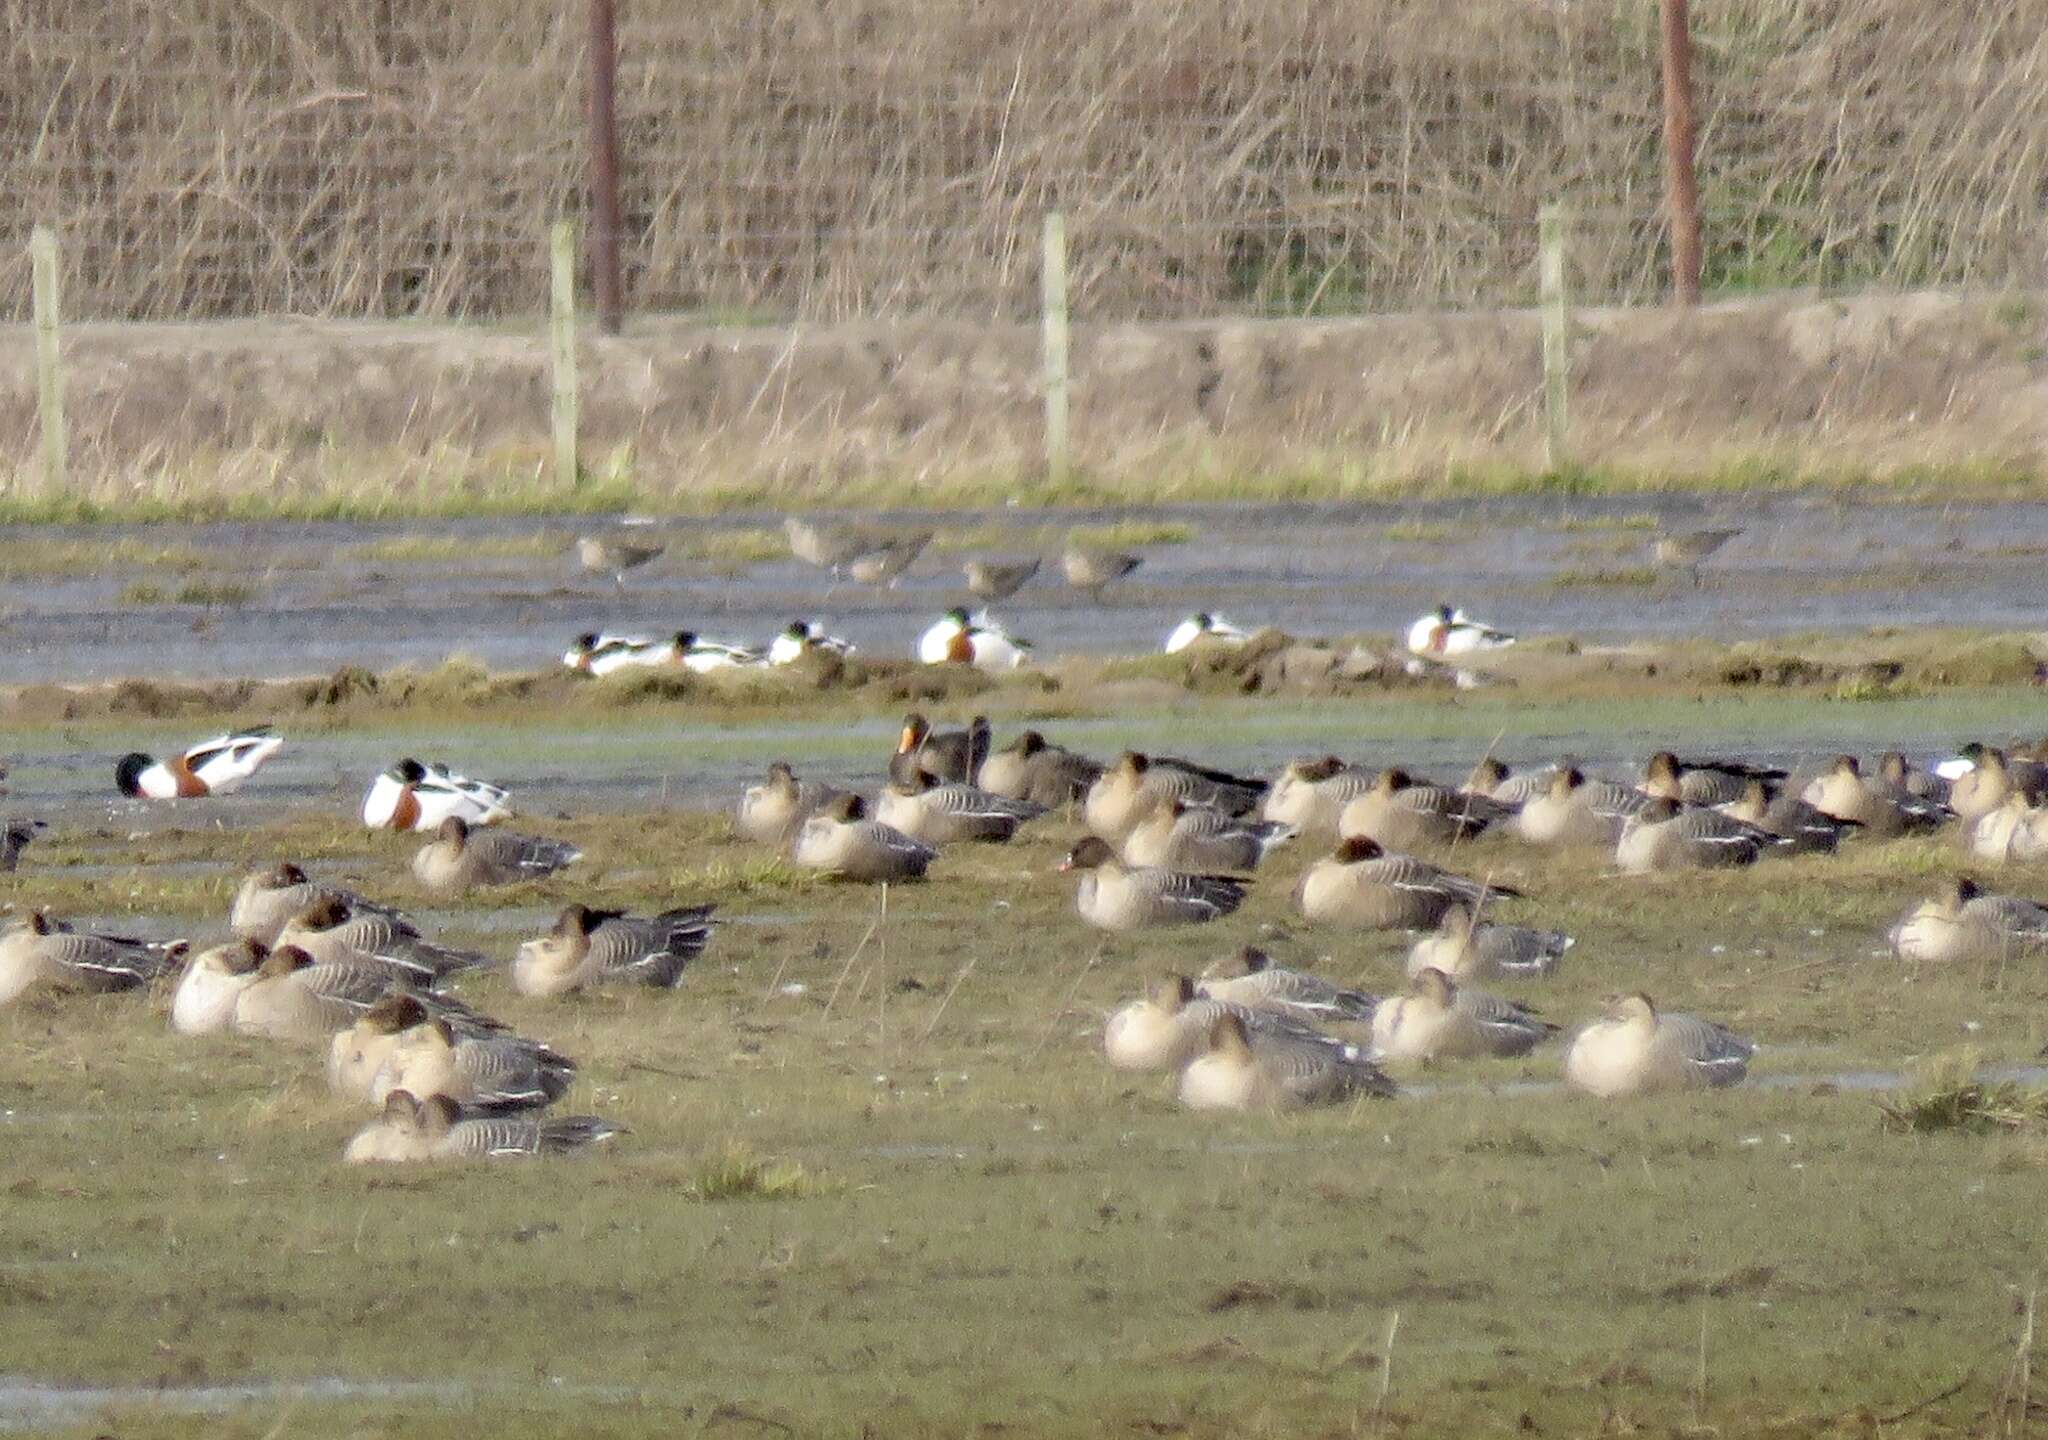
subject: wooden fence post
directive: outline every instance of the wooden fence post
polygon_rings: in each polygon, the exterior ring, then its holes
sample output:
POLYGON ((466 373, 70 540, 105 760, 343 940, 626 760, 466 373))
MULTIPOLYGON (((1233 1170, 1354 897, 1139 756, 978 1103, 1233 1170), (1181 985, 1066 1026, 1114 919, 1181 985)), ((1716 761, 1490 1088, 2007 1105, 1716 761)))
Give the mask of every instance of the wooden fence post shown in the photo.
POLYGON ((1671 251, 1673 304, 1684 309, 1699 303, 1702 271, 1702 236, 1695 159, 1695 126, 1691 78, 1691 44, 1688 0, 1661 0, 1661 18, 1666 197, 1671 251))
POLYGON ((67 443, 63 409, 63 380, 60 362, 60 274, 57 236, 49 226, 39 225, 33 228, 30 244, 32 269, 34 331, 43 476, 48 491, 55 493, 64 490, 67 473, 67 443))
POLYGON ((558 220, 551 226, 551 273, 550 350, 553 393, 552 420, 557 484, 565 490, 573 490, 578 482, 578 390, 576 360, 575 267, 575 229, 572 221, 558 220))
POLYGON ((1567 226, 1564 208, 1552 203, 1539 211, 1539 278, 1542 307, 1542 357, 1545 406, 1545 467, 1555 473, 1568 461, 1567 434, 1570 354, 1569 339, 1569 315, 1565 261, 1567 226))
POLYGON ((1045 431, 1045 456, 1048 478, 1056 485, 1065 481, 1069 472, 1069 401, 1070 367, 1066 242, 1063 213, 1054 210, 1044 217, 1042 270, 1043 348, 1045 431))

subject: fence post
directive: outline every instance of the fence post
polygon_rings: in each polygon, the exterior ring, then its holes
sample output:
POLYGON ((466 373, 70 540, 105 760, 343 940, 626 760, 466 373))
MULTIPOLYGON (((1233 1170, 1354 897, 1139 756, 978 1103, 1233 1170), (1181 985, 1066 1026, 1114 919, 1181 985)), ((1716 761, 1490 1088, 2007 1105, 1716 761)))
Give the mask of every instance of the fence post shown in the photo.
POLYGON ((589 13, 591 71, 589 101, 593 215, 592 254, 593 287, 601 330, 609 336, 621 333, 623 300, 619 251, 620 209, 617 132, 615 110, 617 54, 614 0, 590 0, 589 13))
POLYGON ((1695 161, 1695 129, 1691 80, 1691 43, 1687 0, 1661 0, 1662 56, 1666 195, 1671 250, 1673 302, 1682 309, 1694 306, 1699 302, 1702 266, 1702 243, 1695 161))
POLYGON ((1053 210, 1044 217, 1042 267, 1043 348, 1046 469, 1053 484, 1064 482, 1069 472, 1069 400, 1070 366, 1066 239, 1063 213, 1053 210))
POLYGON ((1565 260, 1567 225, 1564 207, 1549 203, 1539 211, 1539 280, 1542 308, 1542 358, 1545 407, 1545 465, 1550 472, 1558 471, 1568 460, 1567 439, 1569 372, 1569 318, 1565 260))
POLYGON ((60 269, 57 237, 51 228, 40 224, 33 229, 30 241, 39 423, 45 486, 54 494, 66 487, 67 445, 63 408, 63 380, 60 363, 60 269))
POLYGON ((553 392, 552 419, 557 484, 567 491, 578 484, 578 389, 576 363, 575 266, 575 229, 572 221, 558 219, 551 228, 551 270, 550 353, 553 392))

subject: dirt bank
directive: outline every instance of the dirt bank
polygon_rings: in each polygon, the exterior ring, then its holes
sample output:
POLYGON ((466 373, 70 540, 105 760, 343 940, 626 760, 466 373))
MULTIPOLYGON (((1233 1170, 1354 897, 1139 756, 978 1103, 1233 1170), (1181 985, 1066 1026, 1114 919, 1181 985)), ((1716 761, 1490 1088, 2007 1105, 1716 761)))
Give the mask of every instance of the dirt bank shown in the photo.
MULTIPOLYGON (((99 499, 439 503, 546 483, 548 366, 540 329, 278 320, 195 325, 78 326, 65 335, 73 466, 79 488, 99 499)), ((1585 483, 1707 483, 1828 473, 1883 476, 1930 465, 1951 474, 2031 475, 2040 460, 2048 402, 2048 307, 2030 299, 1919 295, 1834 299, 1783 296, 1718 305, 1688 316, 1661 310, 1589 310, 1577 314, 1571 406, 1575 459, 1599 471, 1585 483)), ((1086 493, 1156 499, 1225 494, 1364 494, 1407 486, 1521 484, 1541 468, 1538 316, 1530 311, 1297 322, 1080 326, 1075 334, 1075 447, 1086 493)), ((1001 498, 1035 472, 1041 439, 1036 327, 921 324, 723 330, 655 320, 582 344, 584 431, 594 492, 626 503, 1001 498)), ((30 333, 16 326, 0 334, 0 442, 26 485, 36 429, 30 333)))

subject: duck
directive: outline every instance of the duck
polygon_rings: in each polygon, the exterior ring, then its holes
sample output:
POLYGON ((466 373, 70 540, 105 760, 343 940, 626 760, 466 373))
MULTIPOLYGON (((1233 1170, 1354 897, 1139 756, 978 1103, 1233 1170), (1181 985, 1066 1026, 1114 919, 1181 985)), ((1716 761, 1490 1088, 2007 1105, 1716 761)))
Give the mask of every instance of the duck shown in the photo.
POLYGON ((598 678, 630 669, 659 668, 671 662, 673 656, 670 642, 637 635, 626 635, 607 632, 584 632, 576 637, 561 659, 564 666, 576 672, 598 678))
POLYGON ((829 635, 822 623, 814 620, 795 620, 779 632, 770 643, 766 653, 767 664, 774 668, 794 665, 813 655, 826 654, 842 657, 851 656, 857 648, 851 641, 829 635))
POLYGON ((1446 911, 1456 904, 1476 909, 1490 898, 1520 898, 1521 892, 1510 887, 1474 881, 1411 855, 1387 852, 1378 842, 1364 836, 1341 840, 1333 852, 1309 866, 1297 887, 1294 898, 1309 921, 1363 929, 1428 929, 1438 925, 1446 911))
POLYGON ((2048 855, 2048 809, 2030 803, 2024 792, 2015 787, 1998 807, 1982 815, 1967 826, 1965 832, 1967 846, 1973 858, 1998 862, 2032 861, 2048 855))
POLYGON ((1091 833, 1117 844, 1148 814, 1155 800, 1178 800, 1235 816, 1248 814, 1262 802, 1265 784, 1181 761, 1127 750, 1091 784, 1083 803, 1083 820, 1091 833))
POLYGON ((1496 996, 1459 985, 1447 973, 1427 966, 1414 975, 1407 993, 1388 997, 1379 1004, 1371 1022, 1375 1058, 1421 1062, 1482 1057, 1509 1058, 1525 1055, 1559 1028, 1543 1021, 1520 1006, 1496 996))
POLYGON ((1012 597, 1037 575, 1042 565, 1042 557, 1034 556, 1027 560, 1006 561, 987 559, 972 559, 963 563, 963 571, 969 592, 986 603, 992 604, 1012 597))
POLYGON ((1730 1086, 1743 1080, 1756 1049, 1753 1043, 1719 1024, 1687 1014, 1661 1014, 1648 994, 1636 993, 1610 999, 1601 1017, 1578 1031, 1565 1057, 1565 1079, 1570 1086, 1604 1099, 1665 1090, 1730 1086))
POLYGON ((1343 809, 1359 796, 1369 793, 1378 782, 1375 773, 1350 765, 1335 755, 1291 759, 1272 783, 1258 811, 1264 820, 1295 826, 1300 832, 1336 835, 1343 809))
POLYGON ((1234 913, 1245 899, 1248 882, 1234 877, 1125 866, 1105 841, 1091 835, 1072 848, 1057 868, 1064 873, 1080 873, 1075 905, 1085 922, 1115 934, 1146 928, 1210 922, 1234 913))
POLYGON ((1286 1029, 1337 1044, 1287 1017, 1200 993, 1192 979, 1175 973, 1153 982, 1140 997, 1112 1012, 1104 1029, 1104 1054, 1111 1066, 1124 1071, 1178 1071, 1204 1050, 1210 1025, 1222 1014, 1236 1014, 1254 1029, 1286 1029))
POLYGON ((1351 1022, 1369 1024, 1379 1004, 1379 996, 1340 986, 1320 976, 1275 965, 1265 950, 1247 945, 1205 968, 1198 983, 1199 994, 1256 1012, 1274 1014, 1307 1024, 1351 1022))
POLYGON ((421 1101, 405 1090, 395 1090, 385 1098, 383 1112, 351 1138, 344 1150, 344 1163, 410 1163, 564 1155, 609 1142, 625 1130, 598 1116, 464 1115, 459 1105, 447 1095, 433 1095, 421 1101))
POLYGON ((576 1077, 578 1065, 541 1042, 503 1034, 459 1034, 446 1020, 432 1018, 403 1030, 381 1063, 370 1086, 370 1102, 381 1105, 395 1089, 419 1095, 444 1095, 470 1109, 491 1112, 542 1108, 562 1098, 576 1077))
POLYGON ((35 818, 15 817, 0 821, 0 873, 14 873, 17 869, 20 857, 25 848, 47 828, 47 822, 35 818))
POLYGON ((1107 586, 1129 575, 1142 564, 1142 557, 1129 552, 1099 549, 1084 546, 1070 539, 1061 557, 1063 574, 1069 586, 1086 592, 1098 604, 1107 586))
POLYGON ((1723 528, 1699 528, 1682 531, 1665 530, 1654 538, 1651 549, 1653 562, 1662 567, 1684 570, 1690 574, 1694 587, 1699 588, 1702 583, 1700 565, 1743 531, 1738 527, 1723 528))
POLYGON ((1201 611, 1191 615, 1174 628, 1164 640, 1163 653, 1171 655, 1183 652, 1198 644, 1231 647, 1241 646, 1251 638, 1250 633, 1213 612, 1201 611))
POLYGON ((11 922, 0 933, 0 1006, 32 990, 44 988, 85 993, 108 993, 146 987, 178 966, 188 951, 184 941, 159 944, 130 938, 81 933, 38 909, 11 922))
POLYGON ((622 589, 626 572, 647 565, 665 552, 665 546, 635 544, 621 540, 585 535, 578 538, 575 546, 581 568, 587 573, 613 576, 616 586, 622 589))
POLYGON ((1714 807, 1731 818, 1757 828, 1786 842, 1783 854, 1834 853, 1843 838, 1862 828, 1855 822, 1832 817, 1787 792, 1773 792, 1765 779, 1751 778, 1745 784, 1739 799, 1714 807))
POLYGON ((456 1036, 481 1036, 504 1032, 502 1023, 460 1008, 446 1008, 416 993, 394 992, 379 998, 347 1028, 334 1034, 329 1043, 325 1074, 330 1088, 338 1094, 369 1103, 379 1071, 406 1033, 435 1019, 445 1022, 456 1036))
POLYGON ((1543 846, 1596 846, 1607 849, 1617 843, 1626 820, 1648 804, 1648 797, 1634 788, 1587 777, 1577 766, 1565 765, 1552 773, 1548 791, 1524 802, 1512 821, 1512 832, 1527 843, 1543 846))
POLYGON ((230 911, 229 926, 234 936, 272 944, 288 922, 322 900, 337 900, 354 913, 381 913, 410 926, 401 912, 344 887, 312 881, 305 870, 295 862, 284 862, 248 873, 240 883, 230 911))
POLYGON ((1188 871, 1248 871, 1256 869, 1272 851, 1297 837, 1296 827, 1229 815, 1182 801, 1155 797, 1150 814, 1129 831, 1122 844, 1122 860, 1129 866, 1188 871))
POLYGON ((987 715, 975 715, 966 730, 934 731, 923 713, 913 711, 904 716, 895 756, 913 763, 916 769, 942 782, 972 783, 989 753, 992 742, 992 732, 987 715))
POLYGON ((473 830, 462 818, 450 816, 435 830, 435 838, 416 852, 411 870, 423 888, 442 895, 458 895, 476 887, 506 885, 544 878, 581 859, 583 852, 566 842, 508 832, 473 830))
POLYGON ((677 665, 694 674, 706 675, 737 669, 758 668, 767 662, 762 651, 744 645, 707 638, 692 630, 682 630, 675 633, 662 647, 658 664, 677 665))
POLYGON ((618 981, 672 990, 711 939, 715 904, 675 907, 649 918, 634 917, 622 911, 596 910, 577 902, 566 906, 547 935, 521 943, 510 970, 514 989, 523 995, 553 999, 593 984, 618 981))
POLYGON ((454 972, 486 966, 489 958, 478 952, 455 949, 426 940, 407 918, 373 910, 356 911, 343 899, 330 895, 317 898, 276 933, 274 945, 298 945, 321 963, 359 962, 382 966, 392 971, 394 979, 431 986, 454 972))
POLYGON ((1026 729, 1001 750, 993 751, 980 763, 975 782, 988 792, 1054 809, 1080 802, 1105 769, 1099 762, 1052 743, 1039 730, 1026 729))
POLYGON ((865 883, 896 882, 921 879, 938 853, 935 847, 869 817, 865 802, 858 795, 842 794, 822 807, 802 824, 792 845, 791 858, 798 867, 826 872, 847 880, 865 883))
POLYGON ((1787 779, 1787 772, 1779 768, 1753 766, 1741 761, 1680 761, 1672 751, 1665 750, 1654 753, 1646 764, 1644 781, 1639 788, 1649 796, 1666 798, 1682 804, 1715 807, 1739 800, 1752 780, 1779 784, 1787 779))
POLYGON ((1517 812, 1531 800, 1548 793, 1552 787, 1557 767, 1553 765, 1519 772, 1490 754, 1476 764, 1461 788, 1468 793, 1485 796, 1517 812))
POLYGON ((787 761, 778 760, 770 764, 765 781, 744 790, 736 814, 735 827, 743 837, 757 842, 779 846, 789 843, 805 820, 848 791, 820 782, 799 779, 787 761))
POLYGON ((1373 788, 1348 802, 1338 816, 1337 834, 1344 838, 1359 836, 1374 839, 1388 850, 1409 850, 1473 839, 1496 821, 1511 817, 1514 812, 1491 799, 1416 780, 1404 768, 1392 767, 1381 772, 1373 788))
POLYGON ((1410 950, 1406 973, 1412 978, 1425 969, 1437 969, 1456 981, 1502 978, 1528 979, 1551 976, 1576 940, 1566 933, 1477 920, 1473 909, 1461 904, 1446 907, 1435 931, 1421 936, 1410 950))
POLYGON ((1028 801, 1011 800, 966 784, 936 782, 930 774, 913 768, 909 773, 891 778, 881 791, 874 813, 878 821, 928 845, 939 846, 963 842, 1008 843, 1023 825, 1047 812, 1045 808, 1028 801))
POLYGON ((295 946, 280 946, 263 955, 252 980, 237 993, 231 1025, 236 1032, 290 1044, 327 1045, 333 1033, 347 1028, 390 989, 391 977, 375 967, 346 963, 319 964, 307 951, 295 946))
POLYGON ((366 828, 408 832, 432 831, 449 816, 458 816, 471 825, 488 825, 513 816, 506 789, 457 775, 445 766, 406 757, 374 779, 363 804, 362 817, 366 828))
POLYGON ((1194 1110, 1264 1111, 1343 1103, 1364 1098, 1392 1098, 1397 1089, 1358 1046, 1332 1044, 1282 1031, 1252 1029, 1239 1015, 1226 1013, 1215 1020, 1208 1034, 1206 1051, 1183 1068, 1177 1092, 1181 1105, 1194 1110))
POLYGON ((1517 636, 1475 620, 1449 605, 1439 605, 1435 610, 1415 620, 1407 630, 1406 648, 1414 654, 1432 658, 1465 655, 1505 649, 1515 644, 1517 636))
POLYGON ((847 575, 858 583, 895 588, 901 577, 922 553, 933 537, 933 532, 928 530, 886 539, 850 559, 845 566, 847 575))
POLYGON ((917 643, 916 658, 925 665, 964 664, 993 674, 1017 670, 1030 660, 1032 643, 1015 637, 987 618, 972 621, 964 608, 954 607, 924 632, 917 643))
POLYGON ((1837 819, 1856 822, 1870 836, 1889 839, 1911 832, 1935 829, 1954 813, 1943 804, 1867 782, 1854 755, 1840 754, 1825 773, 1811 781, 1800 796, 1806 803, 1837 819))
POLYGON ((270 950, 263 942, 239 939, 202 950, 187 963, 172 996, 170 1022, 175 1033, 192 1036, 223 1032, 231 1026, 239 994, 256 981, 258 969, 270 950))
POLYGON ((157 800, 227 795, 237 790, 279 752, 285 742, 266 725, 232 732, 199 743, 164 761, 139 752, 127 754, 116 765, 116 783, 121 793, 130 797, 157 800))
POLYGON ((1969 960, 2002 959, 2017 953, 2037 953, 2048 946, 2048 907, 2020 897, 1988 894, 1968 875, 1955 878, 1941 891, 1918 904, 1887 934, 1888 943, 1897 957, 1908 962, 1941 964, 1969 960))
POLYGON ((1753 864, 1765 853, 1790 846, 1793 842, 1705 807, 1681 807, 1679 803, 1659 795, 1626 821, 1614 852, 1618 866, 1626 874, 1694 868, 1730 868, 1753 864))

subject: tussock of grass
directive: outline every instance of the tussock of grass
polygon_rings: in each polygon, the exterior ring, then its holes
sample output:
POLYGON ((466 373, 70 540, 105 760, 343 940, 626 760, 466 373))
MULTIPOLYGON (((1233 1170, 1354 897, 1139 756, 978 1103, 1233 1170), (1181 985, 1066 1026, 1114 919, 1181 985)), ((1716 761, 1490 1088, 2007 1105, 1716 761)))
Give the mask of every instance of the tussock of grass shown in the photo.
POLYGON ((498 536, 410 535, 393 536, 352 547, 351 558, 364 564, 435 564, 457 560, 505 560, 551 557, 563 553, 569 544, 568 537, 549 533, 498 536))
POLYGON ((836 1187, 796 1161, 764 1158, 743 1142, 729 1141, 720 1152, 702 1162, 685 1188, 690 1198, 707 1203, 736 1200, 772 1200, 803 1199, 831 1193, 836 1187))
POLYGON ((1936 1059, 1923 1067, 1912 1088, 1877 1100, 1888 1132, 1925 1134, 1953 1130, 1977 1134, 2042 1131, 2048 1124, 2048 1089, 2024 1087, 2014 1081, 1986 1081, 1977 1076, 1981 1056, 1972 1049, 1936 1059))
POLYGON ((1439 543, 1457 538, 1461 532, 1459 527, 1446 522, 1406 521, 1386 527, 1382 533, 1382 538, 1389 543, 1439 543))
POLYGON ((1076 527, 1067 534, 1069 541, 1078 546, 1093 548, 1125 548, 1160 545, 1177 545, 1192 542, 1199 532, 1196 526, 1181 522, 1126 520, 1099 526, 1076 527))
POLYGON ((1632 512, 1623 514, 1579 515, 1565 517, 1548 527, 1563 533, 1573 533, 1593 531, 1650 531, 1659 528, 1660 522, 1657 516, 1648 512, 1632 512))
POLYGON ((1554 588, 1640 588, 1655 586, 1660 578, 1659 572, 1650 566, 1610 568, 1572 568, 1559 571, 1552 576, 1550 583, 1554 588))

